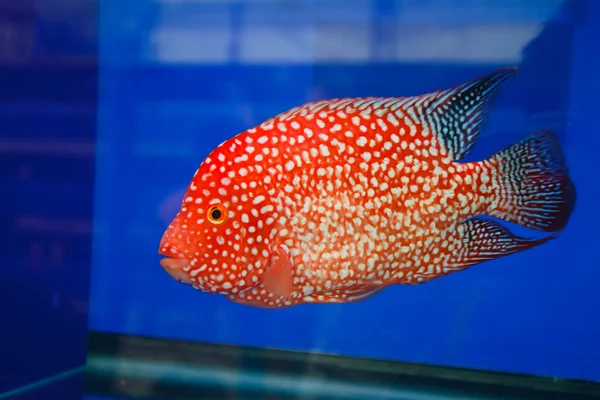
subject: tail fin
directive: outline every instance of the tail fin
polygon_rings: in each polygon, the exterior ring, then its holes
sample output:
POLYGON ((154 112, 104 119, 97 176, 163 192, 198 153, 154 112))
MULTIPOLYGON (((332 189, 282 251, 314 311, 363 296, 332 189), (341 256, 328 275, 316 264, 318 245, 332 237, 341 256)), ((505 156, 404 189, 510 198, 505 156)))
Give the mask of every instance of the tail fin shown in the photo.
POLYGON ((498 177, 499 192, 500 198, 496 208, 489 211, 489 215, 530 228, 547 232, 556 232, 564 229, 574 208, 576 197, 576 192, 574 184, 569 175, 564 156, 557 138, 552 131, 538 131, 492 156, 489 160, 496 170, 498 177))

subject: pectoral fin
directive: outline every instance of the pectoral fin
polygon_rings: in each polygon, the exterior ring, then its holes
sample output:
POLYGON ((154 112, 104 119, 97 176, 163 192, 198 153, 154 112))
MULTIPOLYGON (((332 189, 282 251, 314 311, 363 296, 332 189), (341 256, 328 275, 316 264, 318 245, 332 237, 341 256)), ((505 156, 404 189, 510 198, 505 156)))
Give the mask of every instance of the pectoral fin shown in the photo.
POLYGON ((291 298, 292 290, 292 262, 289 250, 286 245, 279 245, 272 250, 269 264, 263 276, 262 284, 265 289, 277 296, 280 296, 286 298, 291 298))

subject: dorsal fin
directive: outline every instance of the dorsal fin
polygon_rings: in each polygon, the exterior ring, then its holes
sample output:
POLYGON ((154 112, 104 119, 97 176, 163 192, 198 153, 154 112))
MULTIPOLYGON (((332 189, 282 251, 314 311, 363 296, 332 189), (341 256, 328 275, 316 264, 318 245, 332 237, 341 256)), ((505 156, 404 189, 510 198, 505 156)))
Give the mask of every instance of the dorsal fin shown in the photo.
POLYGON ((446 149, 453 160, 459 160, 466 156, 472 149, 480 133, 492 100, 499 89, 508 79, 517 75, 517 67, 502 69, 452 88, 432 93, 426 96, 431 99, 426 107, 424 116, 435 129, 442 146, 446 149))

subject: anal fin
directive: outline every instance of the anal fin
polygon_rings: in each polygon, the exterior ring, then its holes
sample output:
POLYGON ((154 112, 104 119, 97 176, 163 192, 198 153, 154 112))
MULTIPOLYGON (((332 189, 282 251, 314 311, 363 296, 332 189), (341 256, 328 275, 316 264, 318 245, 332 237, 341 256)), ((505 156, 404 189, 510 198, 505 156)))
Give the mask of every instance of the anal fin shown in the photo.
POLYGON ((551 235, 543 238, 535 239, 531 239, 517 236, 510 232, 508 229, 497 222, 480 218, 473 218, 460 224, 449 242, 454 244, 455 246, 447 262, 442 266, 444 273, 449 273, 455 271, 464 269, 476 264, 495 259, 529 249, 542 244, 557 237, 557 235, 551 235))
POLYGON ((314 296, 318 299, 314 302, 334 302, 338 303, 347 302, 358 302, 370 298, 390 285, 384 284, 380 285, 361 285, 357 287, 348 289, 340 289, 324 293, 319 296, 314 296), (322 296, 322 300, 318 298, 322 296))

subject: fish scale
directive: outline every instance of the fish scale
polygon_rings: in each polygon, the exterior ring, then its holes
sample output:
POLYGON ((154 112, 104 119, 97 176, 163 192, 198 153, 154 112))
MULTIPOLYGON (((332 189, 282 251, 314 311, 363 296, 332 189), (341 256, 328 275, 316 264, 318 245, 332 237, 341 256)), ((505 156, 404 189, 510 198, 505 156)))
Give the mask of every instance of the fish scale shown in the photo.
POLYGON ((400 284, 419 284, 480 263, 535 247, 556 237, 556 233, 537 240, 517 237, 499 223, 484 219, 485 214, 542 231, 560 231, 565 227, 575 204, 575 190, 556 138, 551 132, 538 132, 480 162, 459 162, 474 146, 495 93, 506 80, 516 74, 516 69, 503 69, 453 88, 410 97, 333 99, 314 102, 288 110, 223 142, 201 163, 188 188, 180 210, 163 235, 158 251, 167 257, 160 262, 173 278, 206 292, 220 294, 237 303, 264 308, 283 308, 305 303, 337 303, 363 300, 390 286, 400 284))

